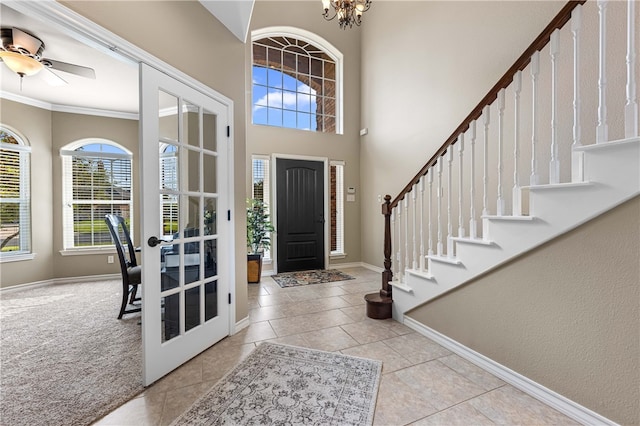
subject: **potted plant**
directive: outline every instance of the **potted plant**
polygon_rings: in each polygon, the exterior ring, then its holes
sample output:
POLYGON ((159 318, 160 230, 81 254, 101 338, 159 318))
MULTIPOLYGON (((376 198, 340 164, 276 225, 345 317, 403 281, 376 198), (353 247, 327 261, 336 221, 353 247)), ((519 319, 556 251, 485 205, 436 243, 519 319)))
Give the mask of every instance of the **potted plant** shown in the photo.
POLYGON ((261 274, 262 264, 262 256, 265 249, 271 248, 271 232, 275 231, 270 219, 266 204, 262 200, 256 199, 249 199, 247 203, 247 242, 248 254, 247 273, 248 283, 259 283, 261 274))

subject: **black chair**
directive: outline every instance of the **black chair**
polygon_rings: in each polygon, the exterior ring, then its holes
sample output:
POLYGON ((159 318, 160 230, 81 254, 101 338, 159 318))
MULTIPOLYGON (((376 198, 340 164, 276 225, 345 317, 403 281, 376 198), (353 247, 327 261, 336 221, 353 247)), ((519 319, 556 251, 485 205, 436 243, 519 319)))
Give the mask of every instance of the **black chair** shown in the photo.
POLYGON ((108 227, 117 251, 121 269, 123 290, 121 306, 118 319, 121 319, 124 314, 137 312, 141 312, 141 306, 136 306, 135 308, 127 309, 127 302, 131 304, 140 299, 136 297, 138 286, 142 284, 141 279, 141 266, 137 264, 135 249, 131 240, 129 232, 124 220, 121 216, 109 214, 105 216, 105 221, 108 227), (126 242, 126 247, 124 241, 126 242))

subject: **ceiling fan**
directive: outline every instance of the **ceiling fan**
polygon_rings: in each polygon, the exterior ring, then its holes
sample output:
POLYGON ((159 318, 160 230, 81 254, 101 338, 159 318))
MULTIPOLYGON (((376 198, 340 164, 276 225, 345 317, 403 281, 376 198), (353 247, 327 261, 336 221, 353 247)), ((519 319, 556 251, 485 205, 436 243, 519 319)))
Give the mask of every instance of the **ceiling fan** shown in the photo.
POLYGON ((91 68, 67 63, 42 57, 45 47, 44 42, 37 37, 23 30, 13 27, 4 27, 0 29, 0 36, 2 45, 0 47, 0 59, 7 67, 20 76, 22 87, 22 79, 26 76, 31 76, 37 74, 44 69, 45 71, 42 75, 47 83, 53 86, 59 86, 67 84, 67 82, 50 70, 60 71, 92 79, 95 79, 95 71, 91 68))

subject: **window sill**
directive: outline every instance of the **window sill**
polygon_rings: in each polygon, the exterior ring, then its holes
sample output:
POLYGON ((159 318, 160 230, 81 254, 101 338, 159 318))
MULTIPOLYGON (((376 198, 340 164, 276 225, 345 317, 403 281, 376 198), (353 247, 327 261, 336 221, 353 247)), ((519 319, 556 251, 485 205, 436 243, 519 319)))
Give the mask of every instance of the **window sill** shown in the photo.
POLYGON ((115 247, 111 246, 113 247, 97 248, 77 249, 73 249, 61 250, 59 253, 63 256, 91 255, 108 254, 116 253, 115 247))
POLYGON ((0 263, 7 263, 12 262, 32 260, 36 257, 36 253, 21 253, 19 254, 6 254, 0 255, 0 263))
POLYGON ((345 253, 335 252, 337 253, 331 253, 330 255, 330 259, 343 259, 347 257, 347 254, 345 253))

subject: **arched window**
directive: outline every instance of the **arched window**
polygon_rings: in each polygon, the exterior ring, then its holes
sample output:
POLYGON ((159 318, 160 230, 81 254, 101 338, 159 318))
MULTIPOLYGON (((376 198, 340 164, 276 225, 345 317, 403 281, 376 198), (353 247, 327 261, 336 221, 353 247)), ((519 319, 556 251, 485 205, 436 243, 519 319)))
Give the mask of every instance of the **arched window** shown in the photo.
POLYGON ((22 137, 15 132, 3 126, 0 126, 0 260, 14 260, 23 259, 25 254, 31 253, 30 192, 30 148, 22 137))
POLYGON ((98 248, 102 246, 109 246, 113 244, 104 220, 105 214, 115 214, 124 217, 132 235, 132 153, 113 141, 98 139, 85 139, 68 145, 61 150, 63 170, 63 229, 65 250, 98 248))
POLYGON ((279 27, 254 31, 252 35, 253 42, 252 91, 252 115, 254 124, 258 124, 330 133, 342 133, 341 96, 342 54, 326 41, 314 34, 303 30, 286 27, 279 27))

